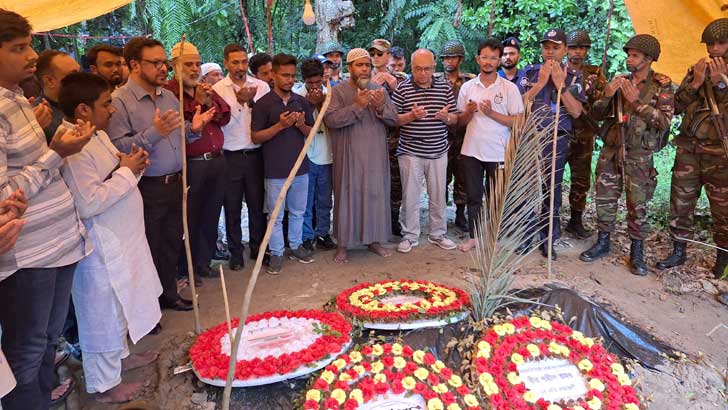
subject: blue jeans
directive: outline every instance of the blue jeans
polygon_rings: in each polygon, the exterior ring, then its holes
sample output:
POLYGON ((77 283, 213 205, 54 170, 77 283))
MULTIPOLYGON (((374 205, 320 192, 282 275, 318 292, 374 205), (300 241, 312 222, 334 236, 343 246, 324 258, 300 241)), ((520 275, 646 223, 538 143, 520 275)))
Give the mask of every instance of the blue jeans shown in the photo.
POLYGON ((55 268, 22 268, 0 283, 0 299, 2 303, 0 310, 0 325, 2 329, 2 348, 17 381, 17 387, 1 400, 2 408, 6 410, 47 410, 50 406, 50 394, 57 381, 54 370, 55 352, 68 310, 74 271, 76 264, 55 268))
POLYGON ((319 165, 309 162, 309 179, 307 203, 303 226, 303 240, 312 240, 316 236, 324 236, 329 234, 330 230, 330 221, 333 202, 332 197, 332 183, 331 179, 332 169, 332 164, 323 165, 319 165), (314 231, 313 222, 313 214, 314 206, 316 215, 316 225, 314 231))
MULTIPOLYGON (((288 220, 288 238, 291 249, 297 249, 302 243, 302 230, 304 215, 306 208, 308 189, 308 174, 295 177, 286 195, 284 204, 289 213, 288 220)), ((285 247, 282 228, 283 212, 282 208, 276 219, 270 241, 269 246, 271 251, 271 255, 278 256, 283 256, 285 247)), ((269 219, 272 212, 279 194, 284 184, 285 179, 271 179, 265 178, 265 192, 266 208, 269 219)))

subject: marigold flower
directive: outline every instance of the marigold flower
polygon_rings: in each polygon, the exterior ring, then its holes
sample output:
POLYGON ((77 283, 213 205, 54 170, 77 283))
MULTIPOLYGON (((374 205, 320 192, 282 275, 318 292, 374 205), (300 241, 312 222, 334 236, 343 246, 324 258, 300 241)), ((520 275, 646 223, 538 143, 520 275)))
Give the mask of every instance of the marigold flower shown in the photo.
POLYGON ((523 395, 524 400, 529 403, 536 403, 536 402, 538 399, 537 395, 532 391, 531 390, 527 390, 523 395))
POLYGON ((455 388, 462 386, 462 380, 460 376, 456 375, 452 375, 448 381, 448 384, 455 388))
POLYGON ((518 353, 513 353, 511 356, 511 362, 512 362, 517 365, 520 365, 524 363, 524 359, 523 356, 518 353))
POLYGON ((470 407, 474 407, 479 405, 479 403, 476 397, 472 394, 468 394, 464 395, 463 399, 466 405, 470 407))
POLYGON ((318 402, 319 402, 321 398, 321 394, 320 390, 312 389, 307 391, 306 396, 306 400, 312 400, 318 402))
POLYGON ((403 348, 401 344, 398 343, 394 343, 392 346, 392 354, 397 355, 402 355, 403 348))
POLYGON ((402 369, 406 367, 407 363, 405 359, 403 357, 399 356, 394 358, 394 367, 401 370, 402 369))
POLYGON ((331 392, 331 393, 330 397, 334 399, 341 405, 345 402, 347 396, 343 389, 336 389, 331 392))
POLYGON ((334 381, 336 377, 334 373, 328 370, 325 370, 321 375, 320 377, 329 384, 330 384, 334 381))
POLYGON ((417 350, 413 353, 412 357, 415 363, 419 364, 423 364, 424 362, 425 352, 421 350, 417 350))
POLYGON ((509 372, 507 376, 508 381, 513 385, 516 385, 521 383, 521 380, 519 376, 516 372, 509 372))
POLYGON ((600 399, 594 396, 591 400, 587 401, 587 404, 591 410, 600 410, 602 406, 602 403, 600 399))
POLYGON ((416 383, 415 379, 409 376, 408 376, 403 379, 401 383, 403 387, 407 390, 412 390, 416 387, 416 383))
POLYGON ((364 401, 363 394, 362 390, 358 389, 354 389, 349 393, 349 398, 355 400, 359 405, 363 404, 364 401))
POLYGON ((423 381, 428 377, 429 373, 425 368, 419 368, 414 372, 415 378, 416 376, 419 380, 423 380, 423 381))
POLYGON ((577 367, 581 370, 585 372, 589 372, 593 369, 593 365, 590 360, 586 359, 582 359, 577 365, 577 367))
POLYGON ((427 406, 428 410, 444 410, 444 406, 442 402, 439 398, 432 398, 427 402, 427 406))

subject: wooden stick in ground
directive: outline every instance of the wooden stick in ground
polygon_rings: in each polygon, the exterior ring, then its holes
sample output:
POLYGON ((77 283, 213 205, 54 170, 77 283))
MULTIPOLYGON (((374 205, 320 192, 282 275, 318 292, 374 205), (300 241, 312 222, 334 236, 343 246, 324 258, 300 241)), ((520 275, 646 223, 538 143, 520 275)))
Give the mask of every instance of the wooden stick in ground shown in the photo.
POLYGON ((547 266, 548 278, 552 279, 552 255, 554 222, 555 182, 556 163, 559 125, 562 89, 564 87, 560 87, 557 93, 555 118, 552 142, 551 163, 549 209, 549 218, 547 246, 547 266))
POLYGON ((221 263, 219 266, 218 264, 221 281, 223 295, 225 311, 229 338, 233 337, 232 331, 230 311, 229 306, 228 295, 226 289, 226 282, 224 276, 224 270, 221 263))
MULTIPOLYGON (((294 179, 303 161, 316 133, 322 122, 329 105, 332 93, 332 89, 331 84, 329 84, 325 101, 318 113, 316 120, 305 141, 304 145, 297 158, 278 196, 274 207, 270 214, 265 234, 259 249, 265 250, 269 242, 275 222, 288 190, 294 179)), ((262 266, 263 257, 265 252, 259 252, 244 295, 242 310, 231 349, 230 360, 225 388, 223 394, 222 410, 229 410, 232 385, 234 377, 236 360, 238 348, 241 340, 245 321, 248 314, 253 291, 260 271, 262 266)))
POLYGON ((182 58, 187 34, 183 34, 180 47, 180 56, 175 67, 175 76, 177 77, 179 88, 179 112, 181 120, 181 126, 180 130, 181 140, 182 172, 182 216, 184 239, 184 248, 186 255, 189 285, 192 293, 192 299, 194 318, 194 326, 195 334, 200 334, 201 330, 198 303, 192 259, 191 255, 190 236, 188 222, 188 213, 187 202, 188 198, 187 173, 186 144, 186 131, 184 115, 184 101, 183 70, 182 58))

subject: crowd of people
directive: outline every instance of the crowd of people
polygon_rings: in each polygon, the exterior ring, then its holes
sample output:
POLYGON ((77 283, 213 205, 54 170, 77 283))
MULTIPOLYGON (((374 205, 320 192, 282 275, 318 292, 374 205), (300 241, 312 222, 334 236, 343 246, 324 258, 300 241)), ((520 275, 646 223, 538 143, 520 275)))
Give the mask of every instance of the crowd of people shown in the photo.
MULTIPOLYGON (((54 49, 37 54, 31 46, 31 26, 25 18, 0 8, 0 284, 2 347, 18 384, 2 401, 3 410, 44 410, 67 395, 73 384, 59 384, 54 372, 57 346, 73 300, 72 318, 77 321, 87 391, 106 404, 132 400, 144 386, 122 381, 122 372, 154 362, 155 351, 131 355, 127 343, 160 330, 161 309, 192 310, 191 302, 179 295, 177 279, 188 269, 183 244, 182 166, 187 163, 189 241, 196 277, 216 276, 210 266, 218 247, 218 219, 223 208, 230 269, 241 270, 245 262, 241 212, 246 201, 250 259, 265 251, 268 274, 281 274, 286 259, 312 264, 316 253, 332 249, 335 262, 349 263, 349 249, 361 246, 384 258, 393 254, 385 244, 395 235, 401 236, 395 252, 407 253, 419 245, 422 188, 427 190, 429 222, 426 241, 445 250, 471 251, 476 245, 475 236, 489 185, 504 167, 505 153, 516 117, 541 107, 560 112, 555 151, 549 143, 542 156, 545 163, 556 162, 553 208, 548 185, 538 220, 554 219, 553 240, 560 236, 561 181, 566 162, 571 166, 570 217, 565 230, 581 239, 592 236, 583 223, 596 134, 604 140, 596 169, 597 242, 580 256, 587 263, 608 255, 621 192, 626 190, 631 272, 646 276, 643 248, 648 234, 647 208, 657 181, 651 155, 664 146, 673 114, 684 113, 673 174, 671 205, 674 251, 656 266, 661 270, 685 263, 693 212, 702 186, 711 200, 717 256, 713 272, 721 278, 728 262, 728 170, 723 138, 727 89, 728 18, 712 22, 702 36, 709 55, 692 66, 676 93, 669 78, 650 69, 660 55, 660 43, 650 35, 636 35, 625 44, 627 73, 608 82, 599 67, 585 64, 591 42, 587 31, 546 30, 540 42, 542 62, 520 67, 520 43, 517 38, 482 40, 474 56, 480 71, 476 76, 461 70, 466 50, 459 41, 448 41, 438 53, 422 48, 411 53, 409 75, 404 50, 378 38, 365 48, 343 49, 336 41, 318 45, 319 54, 301 61, 289 54, 253 54, 237 43, 223 47, 223 66, 202 60, 194 43, 178 43, 167 52, 161 42, 147 37, 132 38, 122 48, 100 43, 86 52, 87 71, 71 55, 54 49), (275 221, 268 249, 260 249, 268 218, 319 114, 322 122, 284 198, 284 208, 275 221), (447 206, 451 181, 457 228, 469 232, 469 238, 457 245, 448 235, 447 206), (434 72, 440 59, 444 72, 434 72)), ((558 257, 546 240, 540 249, 544 257, 558 257)), ((514 251, 529 252, 532 241, 528 238, 514 251)), ((533 234, 546 239, 548 229, 533 234)), ((718 298, 728 305, 728 294, 718 298)))

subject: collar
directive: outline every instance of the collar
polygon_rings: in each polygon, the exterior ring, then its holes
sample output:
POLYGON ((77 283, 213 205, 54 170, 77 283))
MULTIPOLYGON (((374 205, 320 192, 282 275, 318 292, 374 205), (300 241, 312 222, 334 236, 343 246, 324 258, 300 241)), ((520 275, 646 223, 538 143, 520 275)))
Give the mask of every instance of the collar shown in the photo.
POLYGON ((486 87, 482 82, 480 78, 480 75, 483 73, 479 73, 475 78, 477 80, 476 83, 477 85, 486 89, 491 86, 498 84, 499 82, 504 80, 504 78, 499 75, 496 75, 496 79, 495 80, 490 86, 486 87))
POLYGON ((436 79, 433 75, 431 78, 431 82, 429 87, 423 87, 419 85, 415 82, 413 78, 410 78, 405 81, 410 81, 414 89, 417 90, 431 89, 434 87, 436 79))
POLYGON ((4 87, 0 86, 0 95, 3 97, 10 98, 14 99, 19 96, 22 96, 23 94, 22 88, 18 85, 16 85, 15 89, 8 89, 4 87))
MULTIPOLYGON (((136 82, 130 79, 129 79, 126 86, 128 87, 129 91, 133 94, 135 98, 139 101, 146 96, 153 97, 136 82)), ((155 87, 155 95, 159 97, 162 93, 162 87, 155 87)))

